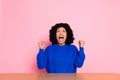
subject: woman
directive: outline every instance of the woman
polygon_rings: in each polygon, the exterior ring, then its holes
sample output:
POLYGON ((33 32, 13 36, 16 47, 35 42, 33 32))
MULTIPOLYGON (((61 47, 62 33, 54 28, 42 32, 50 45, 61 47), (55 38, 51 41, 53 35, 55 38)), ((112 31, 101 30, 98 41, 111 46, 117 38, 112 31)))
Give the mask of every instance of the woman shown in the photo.
POLYGON ((39 52, 37 56, 37 64, 39 69, 46 68, 46 71, 49 73, 76 73, 76 71, 77 67, 81 68, 84 62, 85 57, 84 50, 84 46, 85 42, 81 40, 79 40, 79 46, 80 50, 78 51, 77 47, 74 45, 72 45, 74 39, 72 30, 68 24, 66 23, 59 23, 55 25, 50 29, 50 36, 49 34, 50 40, 52 43, 52 45, 49 45, 44 51, 44 44, 45 46, 44 42, 39 42, 39 45, 38 43, 40 50, 39 48, 39 52))

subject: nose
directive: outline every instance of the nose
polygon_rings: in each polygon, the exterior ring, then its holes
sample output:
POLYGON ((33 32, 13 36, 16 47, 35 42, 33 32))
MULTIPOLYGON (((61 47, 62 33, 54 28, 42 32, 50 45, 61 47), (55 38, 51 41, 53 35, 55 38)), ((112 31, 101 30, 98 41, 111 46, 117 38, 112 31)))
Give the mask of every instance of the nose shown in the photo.
POLYGON ((62 31, 60 31, 60 34, 62 34, 62 31))

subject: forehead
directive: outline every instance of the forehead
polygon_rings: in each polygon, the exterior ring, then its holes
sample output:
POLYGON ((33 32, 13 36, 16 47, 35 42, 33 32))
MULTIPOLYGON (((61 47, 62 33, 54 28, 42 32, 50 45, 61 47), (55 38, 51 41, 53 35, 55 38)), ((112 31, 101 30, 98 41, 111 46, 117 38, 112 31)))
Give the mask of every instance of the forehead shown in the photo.
POLYGON ((67 30, 63 27, 59 27, 59 28, 56 29, 58 30, 67 30))

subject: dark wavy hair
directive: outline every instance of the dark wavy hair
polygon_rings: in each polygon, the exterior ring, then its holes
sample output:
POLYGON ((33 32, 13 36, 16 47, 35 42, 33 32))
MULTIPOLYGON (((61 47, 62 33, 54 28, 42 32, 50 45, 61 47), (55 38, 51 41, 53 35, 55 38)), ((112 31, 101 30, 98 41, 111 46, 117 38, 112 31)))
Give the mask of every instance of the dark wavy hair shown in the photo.
POLYGON ((67 37, 65 43, 65 44, 70 45, 72 43, 73 43, 74 38, 72 29, 70 28, 69 24, 65 23, 58 23, 53 26, 52 27, 49 31, 49 39, 52 43, 53 44, 57 44, 58 42, 56 38, 56 33, 57 29, 61 27, 65 28, 65 29, 67 32, 67 37))

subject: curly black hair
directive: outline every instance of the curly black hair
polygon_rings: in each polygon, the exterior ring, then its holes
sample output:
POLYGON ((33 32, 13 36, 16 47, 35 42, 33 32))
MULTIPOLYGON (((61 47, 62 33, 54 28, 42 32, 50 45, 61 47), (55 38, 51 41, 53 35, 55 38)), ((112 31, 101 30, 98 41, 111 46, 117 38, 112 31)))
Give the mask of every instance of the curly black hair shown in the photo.
POLYGON ((65 44, 70 45, 72 43, 73 43, 74 38, 72 29, 70 28, 69 24, 65 23, 58 23, 53 26, 52 27, 49 31, 49 39, 52 43, 53 44, 57 44, 58 42, 56 38, 56 33, 57 29, 61 27, 65 28, 65 29, 67 32, 67 38, 65 42, 65 44))

